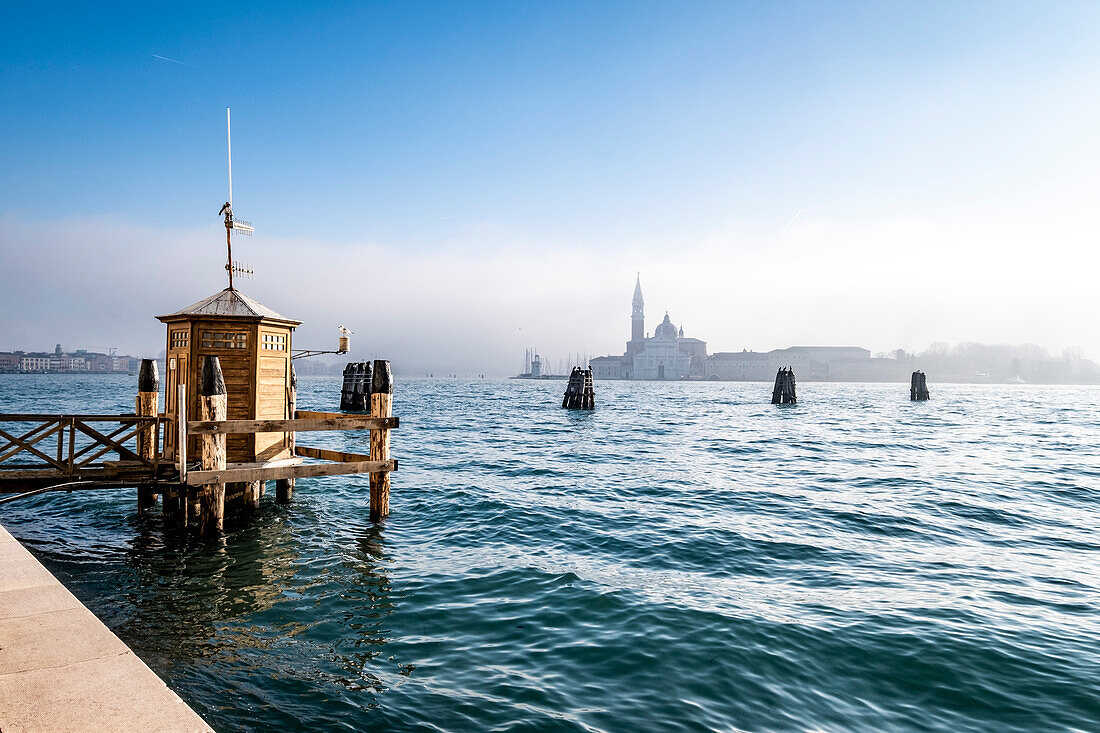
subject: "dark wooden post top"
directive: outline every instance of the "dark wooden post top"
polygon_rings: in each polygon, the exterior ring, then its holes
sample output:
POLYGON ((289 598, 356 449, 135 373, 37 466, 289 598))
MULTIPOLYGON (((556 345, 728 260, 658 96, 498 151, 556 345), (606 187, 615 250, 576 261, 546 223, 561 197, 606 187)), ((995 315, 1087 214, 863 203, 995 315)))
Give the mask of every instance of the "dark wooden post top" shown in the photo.
POLYGON ((373 366, 373 372, 371 384, 371 394, 392 394, 393 390, 393 381, 389 360, 375 360, 373 366))
POLYGON ((154 359, 142 359, 138 380, 138 392, 159 392, 159 373, 157 363, 154 359))
POLYGON ((206 355, 204 359, 199 382, 199 395, 206 396, 225 395, 227 392, 218 356, 206 355))

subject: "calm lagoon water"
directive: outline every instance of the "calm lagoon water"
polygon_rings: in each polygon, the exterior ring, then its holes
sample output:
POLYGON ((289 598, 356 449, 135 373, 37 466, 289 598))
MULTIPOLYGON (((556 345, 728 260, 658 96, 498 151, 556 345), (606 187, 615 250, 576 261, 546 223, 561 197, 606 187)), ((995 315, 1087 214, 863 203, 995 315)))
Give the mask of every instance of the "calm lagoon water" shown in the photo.
MULTIPOLYGON (((589 415, 559 409, 564 382, 398 380, 394 405, 403 425, 394 435, 393 515, 377 527, 368 521, 365 476, 301 480, 292 507, 275 506, 270 489, 255 521, 230 528, 224 540, 205 542, 165 528, 158 512, 137 518, 133 490, 50 495, 0 507, 0 520, 217 730, 575 731, 586 730, 1100 730, 1100 388, 933 385, 931 403, 909 404, 907 385, 799 384, 799 406, 773 408, 767 384, 597 384, 598 409, 589 415)), ((132 411, 136 378, 0 376, 0 412, 132 411)), ((334 410, 339 400, 339 377, 301 379, 299 406, 334 410)), ((365 452, 366 433, 301 435, 302 443, 365 452)))

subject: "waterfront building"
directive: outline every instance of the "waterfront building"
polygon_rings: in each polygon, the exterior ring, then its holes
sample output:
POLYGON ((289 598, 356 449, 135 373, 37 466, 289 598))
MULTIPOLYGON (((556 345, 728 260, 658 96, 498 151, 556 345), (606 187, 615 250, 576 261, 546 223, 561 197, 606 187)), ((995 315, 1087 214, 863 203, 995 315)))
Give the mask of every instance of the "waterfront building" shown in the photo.
POLYGON ((626 344, 626 352, 620 356, 595 357, 589 361, 595 379, 671 380, 703 377, 705 373, 706 351, 706 342, 699 339, 685 337, 683 327, 677 328, 671 321, 667 312, 651 337, 645 333, 644 300, 638 275, 632 300, 631 321, 631 338, 626 344))
POLYGON ((121 356, 87 351, 83 349, 68 354, 58 344, 52 352, 26 352, 22 351, 0 352, 0 371, 9 372, 91 373, 104 372, 127 373, 136 359, 128 355, 121 356))
POLYGON ((707 343, 700 339, 686 337, 682 326, 674 326, 667 312, 650 337, 645 330, 644 300, 639 276, 636 280, 631 307, 631 337, 623 354, 598 357, 589 361, 595 380, 657 380, 702 379, 720 381, 771 381, 779 368, 792 368, 800 378, 820 380, 893 380, 905 378, 905 365, 894 359, 872 359, 869 350, 860 347, 798 346, 764 352, 743 351, 707 354, 707 343))
POLYGON ((21 357, 20 364, 20 370, 27 372, 44 372, 49 370, 52 357, 45 354, 39 355, 29 354, 21 357))

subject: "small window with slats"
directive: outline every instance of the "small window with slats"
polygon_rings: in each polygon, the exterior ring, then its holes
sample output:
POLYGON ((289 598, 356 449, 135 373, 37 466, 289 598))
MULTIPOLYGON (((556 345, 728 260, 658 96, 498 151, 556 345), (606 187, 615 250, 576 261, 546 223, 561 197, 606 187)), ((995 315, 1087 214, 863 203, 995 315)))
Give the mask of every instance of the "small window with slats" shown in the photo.
POLYGON ((185 330, 176 330, 171 332, 170 344, 170 348, 174 349, 187 348, 189 341, 189 332, 185 330))
POLYGON ((285 351, 286 347, 286 335, 274 334, 265 334, 262 335, 262 347, 264 350, 285 351))
POLYGON ((202 331, 202 348, 247 349, 247 334, 243 332, 202 331))

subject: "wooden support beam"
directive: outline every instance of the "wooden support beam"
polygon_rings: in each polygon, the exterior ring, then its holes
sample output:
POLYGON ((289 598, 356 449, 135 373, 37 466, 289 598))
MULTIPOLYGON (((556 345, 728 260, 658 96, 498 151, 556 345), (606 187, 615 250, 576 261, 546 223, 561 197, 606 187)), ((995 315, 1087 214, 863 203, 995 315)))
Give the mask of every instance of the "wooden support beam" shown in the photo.
POLYGON ((247 434, 265 432, 291 432, 393 429, 399 427, 399 418, 390 416, 383 419, 373 417, 353 415, 341 415, 337 417, 320 419, 272 420, 229 420, 217 422, 204 420, 187 422, 188 433, 199 435, 220 434, 247 434))
MULTIPOLYGON (((158 411, 160 380, 156 361, 152 359, 142 359, 138 380, 138 393, 135 412, 139 416, 157 417, 158 411)), ((150 463, 155 463, 157 450, 155 424, 139 428, 136 438, 138 454, 141 459, 150 463)), ((155 505, 157 497, 148 483, 138 487, 137 506, 138 514, 155 505)))
POLYGON ((271 467, 264 468, 262 464, 257 464, 255 468, 192 471, 188 473, 187 484, 196 486, 209 484, 242 481, 271 480, 365 473, 389 472, 398 470, 398 462, 392 459, 384 461, 364 461, 341 463, 306 464, 271 467))
POLYGON ((319 420, 338 419, 343 420, 366 419, 370 419, 369 416, 357 416, 353 415, 349 416, 344 413, 306 410, 297 410, 293 413, 296 420, 319 420))
MULTIPOLYGON (((224 421, 227 413, 227 392, 218 357, 207 354, 204 358, 199 384, 199 394, 201 417, 208 422, 224 421)), ((201 498, 201 511, 200 520, 203 533, 222 533, 224 526, 225 484, 229 479, 224 478, 205 486, 201 498)), ((202 437, 202 471, 217 474, 226 470, 226 438, 224 434, 213 432, 202 437)))
MULTIPOLYGON (((297 384, 296 373, 292 362, 289 375, 288 398, 288 416, 293 419, 302 418, 324 419, 330 416, 334 417, 340 413, 321 413, 311 416, 299 416, 296 407, 296 390, 297 384)), ((276 502, 280 504, 287 504, 291 502, 295 485, 295 478, 276 479, 276 502)), ((289 447, 292 456, 296 451, 296 434, 292 430, 289 434, 289 447)))
MULTIPOLYGON (((389 362, 385 360, 375 360, 372 372, 370 403, 372 417, 378 419, 390 418, 392 411, 392 403, 393 381, 389 362)), ((373 521, 377 521, 389 514, 390 510, 389 503, 390 481, 388 472, 375 471, 370 474, 370 516, 373 521)), ((389 460, 390 444, 390 436, 389 429, 381 428, 370 431, 370 457, 376 462, 385 462, 389 460)))
POLYGON ((248 482, 244 484, 244 489, 245 509, 253 511, 259 509, 260 496, 260 492, 262 481, 257 480, 248 482))
POLYGON ((2 413, 0 417, 0 422, 39 422, 45 420, 54 421, 60 419, 67 420, 73 417, 85 422, 105 422, 128 423, 151 422, 151 418, 134 414, 85 414, 73 415, 10 413, 2 413))
POLYGON ((368 455, 358 454, 304 446, 296 446, 295 451, 297 456, 312 458, 336 462, 352 462, 374 460, 368 455))

